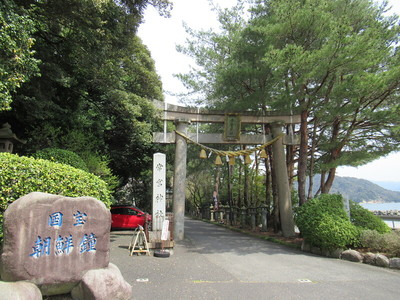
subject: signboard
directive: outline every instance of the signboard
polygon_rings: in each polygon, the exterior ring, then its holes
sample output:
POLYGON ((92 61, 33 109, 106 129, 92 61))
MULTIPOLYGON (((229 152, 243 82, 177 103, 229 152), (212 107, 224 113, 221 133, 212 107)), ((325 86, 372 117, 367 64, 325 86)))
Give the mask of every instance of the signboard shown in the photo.
POLYGON ((169 221, 170 220, 164 220, 162 230, 161 239, 162 241, 166 241, 168 238, 169 221))
POLYGON ((153 156, 153 188, 152 223, 152 227, 153 231, 158 231, 162 230, 163 220, 164 222, 166 211, 166 155, 162 153, 155 153, 153 156))
POLYGON ((225 116, 224 129, 224 140, 227 141, 236 141, 240 139, 241 124, 241 120, 239 115, 237 114, 229 114, 225 116))

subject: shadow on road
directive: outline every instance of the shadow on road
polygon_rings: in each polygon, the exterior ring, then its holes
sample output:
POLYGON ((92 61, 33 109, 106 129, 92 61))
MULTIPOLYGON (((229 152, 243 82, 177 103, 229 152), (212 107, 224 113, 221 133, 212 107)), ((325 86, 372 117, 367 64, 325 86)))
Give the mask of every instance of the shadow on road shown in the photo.
POLYGON ((239 255, 244 255, 256 253, 263 253, 269 255, 285 254, 296 255, 305 255, 307 254, 297 249, 290 248, 290 247, 255 238, 242 233, 232 231, 228 229, 211 224, 196 220, 185 219, 185 239, 182 243, 192 252, 207 254, 208 253, 233 253, 239 255))

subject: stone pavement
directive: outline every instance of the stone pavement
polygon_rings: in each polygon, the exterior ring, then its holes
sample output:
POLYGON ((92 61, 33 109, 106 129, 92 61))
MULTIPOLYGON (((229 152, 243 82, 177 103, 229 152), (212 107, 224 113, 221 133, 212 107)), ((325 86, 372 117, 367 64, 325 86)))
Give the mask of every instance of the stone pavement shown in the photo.
POLYGON ((177 243, 170 258, 161 258, 143 255, 130 257, 128 247, 132 232, 111 232, 111 262, 119 267, 124 277, 133 287, 133 299, 303 299, 399 299, 400 283, 400 271, 318 256, 228 230, 221 227, 199 221, 185 219, 185 240, 177 243))

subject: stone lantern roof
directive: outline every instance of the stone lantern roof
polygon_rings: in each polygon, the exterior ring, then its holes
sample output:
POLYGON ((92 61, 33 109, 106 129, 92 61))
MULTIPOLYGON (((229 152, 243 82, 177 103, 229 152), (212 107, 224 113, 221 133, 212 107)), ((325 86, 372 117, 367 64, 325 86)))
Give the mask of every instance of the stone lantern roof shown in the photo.
POLYGON ((13 143, 18 142, 25 144, 25 141, 20 140, 12 131, 9 123, 4 123, 0 129, 0 152, 12 152, 13 147, 13 143))
POLYGON ((9 123, 4 123, 0 129, 0 139, 6 139, 11 140, 14 142, 18 142, 25 143, 25 141, 23 141, 17 138, 17 136, 13 133, 11 129, 11 125, 9 123))

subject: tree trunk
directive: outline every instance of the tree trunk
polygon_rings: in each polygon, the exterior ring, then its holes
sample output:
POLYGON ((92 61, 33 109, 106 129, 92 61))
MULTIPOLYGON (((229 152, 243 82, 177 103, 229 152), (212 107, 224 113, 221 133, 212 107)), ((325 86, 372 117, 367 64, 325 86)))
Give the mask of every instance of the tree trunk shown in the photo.
MULTIPOLYGON (((221 171, 221 167, 219 166, 217 166, 217 170, 215 179, 214 190, 213 196, 217 197, 217 201, 219 198, 219 191, 220 181, 221 171)), ((228 200, 228 204, 231 205, 230 200, 229 198, 228 200)))
MULTIPOLYGON (((238 176, 237 188, 238 190, 237 195, 239 203, 243 203, 246 207, 247 206, 246 192, 245 187, 243 190, 243 197, 242 194, 242 186, 244 187, 245 182, 243 181, 242 170, 242 165, 239 165, 238 176)), ((231 167, 230 165, 229 167, 231 167)))
POLYGON ((233 206, 232 188, 231 182, 232 178, 232 171, 231 166, 228 165, 228 199, 230 210, 230 221, 232 226, 233 224, 233 214, 232 209, 234 205, 233 206))
POLYGON ((307 168, 308 146, 308 111, 304 109, 301 113, 300 136, 299 162, 298 163, 298 185, 299 205, 303 205, 307 201, 306 194, 306 174, 307 168))
POLYGON ((320 182, 319 188, 317 192, 315 193, 314 197, 317 197, 321 192, 323 188, 325 180, 326 174, 326 172, 325 171, 321 171, 320 182))
MULTIPOLYGON (((288 173, 288 177, 290 190, 292 190, 293 184, 294 173, 295 167, 295 147, 292 145, 287 145, 286 148, 286 157, 288 173)), ((293 126, 291 123, 289 126, 293 126)), ((289 133, 287 130, 287 134, 289 133)))
MULTIPOLYGON (((263 202, 262 199, 259 198, 259 192, 258 194, 259 188, 258 181, 255 182, 257 183, 253 186, 252 184, 252 193, 256 199, 256 202, 261 204, 263 202)), ((255 158, 254 171, 253 173, 253 177, 252 181, 257 180, 259 173, 259 162, 256 154, 255 158)))
POLYGON ((332 188, 333 183, 335 178, 336 168, 331 168, 329 171, 327 180, 325 181, 322 189, 321 192, 325 194, 329 193, 331 188, 332 188))
POLYGON ((276 181, 276 175, 274 171, 273 165, 273 161, 274 157, 270 153, 269 158, 270 164, 271 190, 273 207, 271 215, 272 215, 274 232, 276 233, 280 231, 281 227, 279 215, 279 205, 277 188, 276 181))
MULTIPOLYGON (((249 178, 249 174, 247 165, 243 164, 243 166, 241 163, 241 169, 242 169, 243 167, 244 171, 243 194, 245 205, 247 207, 251 206, 249 199, 250 189, 249 178)), ((247 146, 243 146, 244 151, 246 147, 247 146)), ((240 172, 241 174, 241 170, 240 169, 240 172)))
POLYGON ((271 208, 273 203, 272 202, 272 187, 271 170, 270 165, 268 161, 268 158, 264 159, 263 158, 265 165, 265 173, 266 171, 265 180, 265 201, 267 208, 267 220, 272 220, 272 213, 271 208))
MULTIPOLYGON (((334 167, 329 169, 328 176, 327 180, 323 182, 323 184, 321 187, 321 193, 325 194, 329 192, 331 188, 335 177, 336 167, 334 167)), ((340 120, 337 116, 333 122, 332 129, 332 133, 331 142, 337 141, 339 135, 340 127, 340 120)), ((340 143, 339 145, 338 145, 330 151, 330 155, 329 162, 333 162, 337 160, 340 156, 342 147, 340 143)))
POLYGON ((309 176, 309 185, 307 199, 308 200, 312 198, 313 185, 314 173, 314 168, 315 160, 314 156, 317 142, 316 139, 317 137, 316 132, 318 123, 317 118, 315 118, 313 126, 312 139, 312 143, 310 155, 310 159, 309 176))

